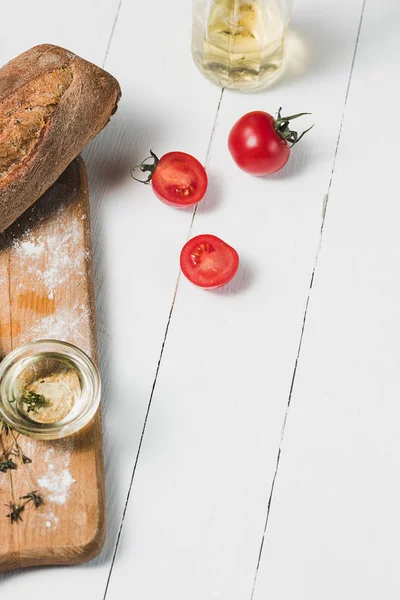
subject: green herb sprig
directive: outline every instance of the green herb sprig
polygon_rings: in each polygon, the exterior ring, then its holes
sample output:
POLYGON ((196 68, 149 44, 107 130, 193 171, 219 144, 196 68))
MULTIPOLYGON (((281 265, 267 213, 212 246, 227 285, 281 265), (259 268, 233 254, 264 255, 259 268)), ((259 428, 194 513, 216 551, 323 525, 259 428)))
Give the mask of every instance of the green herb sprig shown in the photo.
MULTIPOLYGON (((33 461, 23 451, 18 441, 19 435, 10 427, 0 419, 0 473, 7 473, 9 480, 9 501, 6 505, 10 511, 6 515, 11 524, 17 523, 23 521, 22 516, 26 506, 30 504, 36 509, 40 507, 44 502, 43 497, 39 494, 37 489, 33 489, 31 482, 28 466, 33 461), (19 497, 17 502, 14 491, 13 472, 19 468, 21 467, 29 490, 27 493, 19 497)), ((38 404, 33 402, 35 406, 38 404)), ((34 406, 31 410, 35 410, 34 406)))
POLYGON ((46 399, 42 394, 38 394, 33 391, 28 391, 21 397, 21 402, 26 405, 27 413, 31 412, 35 412, 41 408, 50 404, 49 400, 46 399))
POLYGON ((9 459, 0 461, 0 472, 6 473, 5 472, 8 470, 15 470, 17 469, 17 465, 15 463, 12 459, 8 458, 9 459))
POLYGON ((14 502, 10 501, 9 504, 10 513, 5 516, 10 519, 11 524, 15 523, 13 522, 23 521, 21 514, 24 510, 25 506, 23 505, 16 505, 14 502))

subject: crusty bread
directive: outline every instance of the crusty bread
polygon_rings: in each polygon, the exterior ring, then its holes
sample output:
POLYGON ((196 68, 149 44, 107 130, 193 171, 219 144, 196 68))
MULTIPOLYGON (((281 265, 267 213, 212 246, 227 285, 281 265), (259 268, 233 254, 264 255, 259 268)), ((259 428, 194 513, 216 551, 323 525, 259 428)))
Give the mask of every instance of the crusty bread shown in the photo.
POLYGON ((66 50, 52 45, 41 45, 31 49, 17 57, 0 69, 0 233, 14 221, 49 188, 84 147, 106 124, 115 111, 121 94, 119 84, 109 73, 66 50))

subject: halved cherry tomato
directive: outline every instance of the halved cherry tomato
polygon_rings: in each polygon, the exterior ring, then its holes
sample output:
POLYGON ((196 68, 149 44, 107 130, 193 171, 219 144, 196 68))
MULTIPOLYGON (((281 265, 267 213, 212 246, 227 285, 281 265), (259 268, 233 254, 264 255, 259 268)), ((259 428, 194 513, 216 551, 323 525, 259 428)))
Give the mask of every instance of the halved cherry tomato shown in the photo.
POLYGON ((208 234, 202 234, 193 238, 186 243, 181 252, 180 261, 181 269, 184 275, 194 284, 200 287, 208 289, 213 289, 223 286, 231 280, 237 272, 239 264, 239 256, 235 249, 216 236, 208 234))
POLYGON ((149 172, 148 180, 142 181, 134 177, 138 181, 148 184, 151 182, 153 190, 157 197, 167 204, 176 207, 188 207, 196 205, 204 196, 206 192, 208 184, 208 178, 205 169, 197 159, 187 153, 179 152, 171 152, 166 154, 160 159, 150 150, 151 156, 144 160, 138 167, 143 172, 149 172), (154 160, 149 164, 147 160, 154 160))
POLYGON ((290 129, 290 121, 310 113, 301 113, 285 117, 281 117, 281 109, 279 109, 277 118, 263 111, 254 111, 246 114, 237 121, 229 134, 228 145, 231 155, 238 166, 243 170, 253 175, 262 176, 272 174, 283 168, 290 156, 290 150, 311 128, 304 131, 301 135, 290 129))

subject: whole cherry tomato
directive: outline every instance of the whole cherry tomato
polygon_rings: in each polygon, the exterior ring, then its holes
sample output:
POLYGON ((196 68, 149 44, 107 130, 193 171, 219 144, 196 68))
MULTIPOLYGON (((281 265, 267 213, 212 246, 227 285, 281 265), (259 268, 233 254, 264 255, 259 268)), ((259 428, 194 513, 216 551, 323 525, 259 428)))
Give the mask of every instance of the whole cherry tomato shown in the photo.
POLYGON ((287 117, 282 117, 280 108, 277 118, 263 111, 255 111, 246 114, 237 121, 229 134, 228 145, 231 155, 238 166, 243 170, 253 175, 262 176, 274 173, 281 169, 289 159, 291 147, 299 141, 312 127, 303 132, 300 136, 294 131, 290 130, 290 121, 308 113, 301 113, 287 117))

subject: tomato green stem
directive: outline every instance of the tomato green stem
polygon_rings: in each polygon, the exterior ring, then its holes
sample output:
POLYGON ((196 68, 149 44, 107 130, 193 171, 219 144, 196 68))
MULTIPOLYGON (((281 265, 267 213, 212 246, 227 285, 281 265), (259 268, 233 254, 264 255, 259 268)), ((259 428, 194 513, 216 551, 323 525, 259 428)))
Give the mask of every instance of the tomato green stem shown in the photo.
POLYGON ((147 185, 150 184, 151 180, 159 162, 159 159, 151 148, 150 152, 150 156, 144 159, 140 164, 135 166, 131 168, 131 175, 133 179, 139 182, 147 185), (144 173, 148 172, 149 174, 147 180, 142 180, 134 176, 135 169, 140 169, 141 172, 144 173), (151 164, 146 162, 150 160, 154 161, 151 164))
POLYGON ((274 123, 275 129, 282 139, 291 144, 290 148, 292 147, 301 140, 304 135, 314 127, 314 125, 303 131, 300 136, 296 131, 290 129, 290 121, 298 118, 312 113, 305 113, 307 112, 299 113, 294 115, 283 117, 281 115, 282 107, 280 107, 278 113, 277 118, 274 123))

